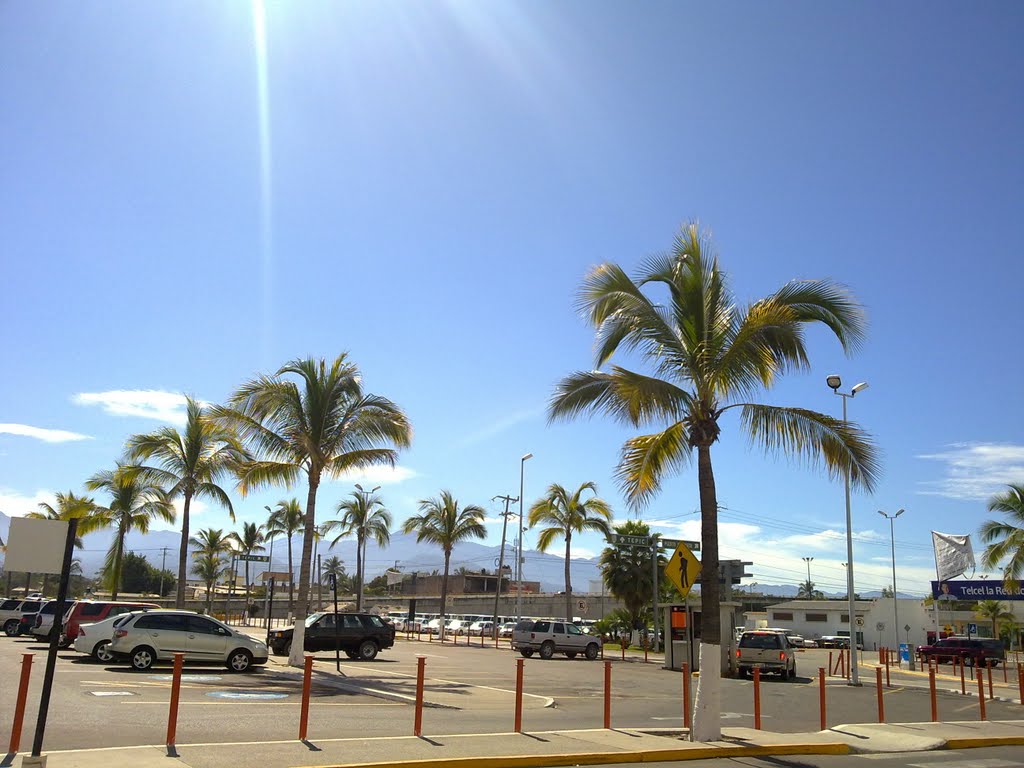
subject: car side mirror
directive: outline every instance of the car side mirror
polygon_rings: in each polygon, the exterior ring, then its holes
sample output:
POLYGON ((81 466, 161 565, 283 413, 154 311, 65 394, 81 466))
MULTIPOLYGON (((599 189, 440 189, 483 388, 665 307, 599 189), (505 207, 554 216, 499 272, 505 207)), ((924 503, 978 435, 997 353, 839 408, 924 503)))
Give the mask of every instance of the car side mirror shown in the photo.
POLYGON ((228 630, 222 627, 218 627, 218 634, 222 635, 223 636, 231 636, 231 632, 228 630))

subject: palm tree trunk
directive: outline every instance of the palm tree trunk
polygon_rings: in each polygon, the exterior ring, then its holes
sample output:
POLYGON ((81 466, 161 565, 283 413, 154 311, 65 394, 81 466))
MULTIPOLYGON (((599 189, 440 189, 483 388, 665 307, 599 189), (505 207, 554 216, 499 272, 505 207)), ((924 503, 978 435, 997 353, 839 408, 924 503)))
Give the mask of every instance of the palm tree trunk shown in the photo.
POLYGON ((8 571, 6 575, 6 595, 9 599, 12 595, 12 582, 13 572, 8 571))
POLYGON ((357 534, 357 570, 356 609, 357 612, 361 612, 363 600, 362 549, 362 542, 363 536, 361 532, 357 534))
POLYGON ((320 479, 319 473, 310 472, 309 479, 309 487, 305 512, 305 521, 302 554, 300 569, 298 601, 303 610, 303 619, 310 613, 310 564, 315 534, 315 514, 316 494, 320 479))
POLYGON ((294 580, 293 561, 292 536, 289 535, 288 540, 288 561, 289 577, 288 582, 289 586, 288 603, 288 608, 290 613, 293 612, 294 600, 293 594, 294 580))
POLYGON ((709 446, 698 446, 698 471, 701 518, 702 559, 701 566, 701 640, 699 654, 700 674, 695 698, 691 740, 701 742, 721 740, 721 675, 722 671, 721 640, 720 595, 718 580, 719 556, 717 521, 717 495, 709 446))
POLYGON ((440 634, 440 639, 443 644, 445 633, 445 615, 446 601, 448 586, 449 568, 451 549, 445 549, 445 554, 444 569, 442 583, 440 610, 440 624, 439 628, 440 634))
POLYGON ((26 573, 26 577, 24 593, 24 598, 28 599, 27 598, 30 592, 30 587, 32 575, 31 571, 30 573, 26 573))
POLYGON ((185 599, 188 564, 188 546, 189 536, 191 493, 186 491, 183 501, 181 536, 179 552, 178 575, 175 598, 175 608, 180 610, 185 608, 185 599))
POLYGON ((48 588, 49 574, 44 574, 41 590, 45 598, 48 588))
POLYGON ((566 621, 572 624, 572 593, 570 559, 571 536, 571 532, 567 530, 566 535, 565 573, 566 609, 566 621))
POLYGON ((123 553, 124 538, 126 534, 123 523, 118 529, 114 564, 113 565, 111 598, 112 602, 117 600, 121 577, 121 568, 123 553))

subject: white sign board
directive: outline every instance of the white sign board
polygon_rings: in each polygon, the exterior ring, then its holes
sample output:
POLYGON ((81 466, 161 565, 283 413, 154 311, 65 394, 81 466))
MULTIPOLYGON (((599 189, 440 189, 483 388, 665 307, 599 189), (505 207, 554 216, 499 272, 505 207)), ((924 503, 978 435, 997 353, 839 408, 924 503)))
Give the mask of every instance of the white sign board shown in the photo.
POLYGON ((27 573, 60 574, 62 569, 68 526, 67 522, 14 517, 10 520, 10 525, 5 564, 5 570, 10 572, 27 573))

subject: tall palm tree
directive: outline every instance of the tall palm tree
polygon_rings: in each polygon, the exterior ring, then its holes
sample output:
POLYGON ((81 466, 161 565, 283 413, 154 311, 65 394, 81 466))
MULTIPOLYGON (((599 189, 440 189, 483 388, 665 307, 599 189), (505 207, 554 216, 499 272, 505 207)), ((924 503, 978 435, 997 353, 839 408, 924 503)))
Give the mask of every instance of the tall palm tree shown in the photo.
MULTIPOLYGON (((257 552, 265 551, 263 544, 265 540, 264 533, 264 526, 253 522, 243 523, 241 534, 233 531, 230 536, 234 542, 239 553, 245 555, 251 555, 257 552)), ((246 603, 248 606, 250 594, 250 578, 249 563, 248 559, 245 563, 245 593, 246 603)))
POLYGON ((472 538, 482 539, 486 537, 486 530, 483 524, 485 514, 482 508, 476 505, 469 505, 461 509, 459 503, 449 491, 442 490, 439 499, 432 498, 419 501, 420 514, 411 517, 404 522, 402 528, 405 533, 417 533, 417 543, 425 541, 439 545, 444 553, 444 567, 442 581, 440 612, 440 637, 443 643, 447 592, 451 553, 456 543, 472 538))
MULTIPOLYGON (((103 526, 102 518, 93 514, 96 508, 94 500, 84 496, 77 495, 70 490, 67 494, 59 492, 55 494, 56 507, 44 502, 38 504, 39 511, 33 511, 26 514, 27 518, 66 522, 74 518, 78 521, 74 547, 83 548, 83 540, 82 536, 103 526)), ((44 574, 43 583, 41 590, 45 595, 48 589, 49 574, 44 574)))
POLYGON ((286 537, 288 544, 288 569, 289 573, 288 586, 288 608, 290 613, 294 606, 294 576, 292 539, 294 535, 304 530, 305 522, 305 517, 297 499, 293 498, 289 500, 282 500, 278 502, 268 521, 268 528, 267 535, 272 537, 281 536, 286 537))
MULTIPOLYGON (((604 582, 611 594, 622 603, 630 619, 630 629, 638 629, 642 627, 647 604, 651 600, 654 588, 652 571, 651 550, 647 548, 620 546, 616 545, 604 549, 599 557, 599 564, 604 582)), ((621 535, 634 536, 650 536, 650 529, 648 525, 635 520, 630 520, 614 527, 614 532, 621 535)))
POLYGON ((707 235, 692 223, 685 225, 670 252, 647 259, 633 281, 620 266, 608 263, 596 267, 584 281, 578 304, 597 332, 596 368, 606 365, 620 347, 646 362, 654 374, 644 375, 613 364, 608 371, 580 371, 561 380, 549 408, 550 420, 569 418, 588 412, 604 412, 634 428, 656 425, 660 431, 627 439, 616 474, 631 505, 638 510, 658 492, 666 476, 681 469, 696 454, 702 530, 702 615, 716 617, 702 626, 700 658, 702 673, 695 698, 694 741, 720 739, 720 700, 721 644, 717 494, 710 449, 720 439, 723 415, 739 408, 741 429, 770 453, 795 454, 814 461, 822 459, 832 475, 847 475, 856 486, 872 489, 878 470, 877 455, 866 434, 852 424, 803 408, 767 405, 746 401, 759 390, 771 387, 783 372, 809 369, 804 327, 820 323, 833 332, 845 350, 854 350, 865 336, 865 321, 860 306, 844 288, 829 281, 795 281, 745 307, 736 302, 707 235), (665 304, 657 303, 642 290, 656 285, 665 304))
POLYGON ((977 604, 975 613, 977 617, 989 620, 992 624, 992 638, 1000 638, 1000 624, 1006 621, 1011 621, 1015 619, 1014 614, 1006 608, 1004 604, 997 600, 981 600, 977 604))
POLYGON ((227 569, 222 558, 217 554, 210 552, 196 552, 192 572, 203 581, 206 588, 206 613, 212 613, 213 590, 216 583, 224 574, 227 569))
POLYGON ((1006 490, 993 496, 988 503, 988 511, 1003 513, 1007 518, 1005 522, 990 520, 983 524, 980 533, 982 542, 987 545, 982 556, 982 563, 985 568, 993 570, 1002 569, 1006 590, 1015 591, 1024 575, 1024 485, 1010 484, 1006 490))
POLYGON ((321 580, 329 580, 330 575, 335 577, 338 594, 344 593, 348 591, 348 579, 343 561, 337 556, 331 556, 322 562, 321 571, 320 576, 321 580))
POLYGON ((119 464, 116 469, 98 472, 86 481, 86 489, 93 491, 104 491, 110 495, 110 501, 106 507, 96 506, 95 513, 105 524, 115 527, 115 535, 105 559, 103 569, 105 586, 110 590, 112 601, 117 599, 121 578, 121 567, 124 551, 124 539, 130 531, 137 530, 141 533, 148 533, 151 522, 156 519, 173 524, 177 518, 168 493, 159 485, 149 481, 133 467, 119 464))
POLYGON ((799 586, 797 595, 797 599, 819 600, 824 598, 824 595, 821 591, 816 589, 816 585, 811 581, 804 581, 799 586))
POLYGON ((572 622, 572 590, 570 569, 572 534, 587 531, 597 532, 606 537, 611 533, 609 525, 613 513, 607 502, 598 497, 595 482, 585 482, 573 494, 559 484, 552 484, 548 487, 546 495, 531 506, 529 514, 528 524, 531 530, 541 525, 549 526, 539 532, 537 544, 539 550, 545 552, 557 537, 565 537, 565 574, 566 620, 572 622), (583 500, 584 491, 589 491, 594 495, 583 500))
POLYGON ((149 481, 163 484, 171 498, 182 497, 182 520, 175 608, 184 608, 191 505, 193 498, 210 499, 227 509, 233 522, 235 517, 230 498, 219 484, 246 456, 235 435, 229 430, 210 419, 208 410, 190 397, 186 397, 186 421, 183 433, 169 426, 150 433, 131 437, 127 444, 129 462, 140 463, 155 460, 156 466, 141 466, 149 481))
POLYGON ((323 530, 325 534, 338 529, 340 533, 332 542, 332 547, 345 537, 351 535, 355 536, 357 545, 356 588, 356 611, 362 611, 363 607, 366 543, 372 538, 380 547, 384 547, 390 542, 390 528, 392 524, 392 518, 379 496, 372 492, 368 492, 357 486, 358 490, 351 493, 351 498, 344 499, 337 504, 336 511, 341 515, 340 519, 325 522, 323 530))
MULTIPOLYGON (((335 478, 346 472, 382 465, 393 466, 399 449, 411 445, 411 426, 404 412, 390 400, 364 392, 357 367, 342 353, 329 364, 325 359, 296 359, 284 365, 273 376, 261 376, 242 385, 230 398, 227 406, 215 410, 219 422, 237 431, 257 459, 244 463, 239 472, 239 487, 243 494, 272 485, 291 486, 305 474, 308 488, 299 584, 299 602, 307 614, 310 607, 310 565, 316 520, 316 495, 323 476, 335 478)), ((294 663, 300 663, 304 622, 296 620, 294 663)))

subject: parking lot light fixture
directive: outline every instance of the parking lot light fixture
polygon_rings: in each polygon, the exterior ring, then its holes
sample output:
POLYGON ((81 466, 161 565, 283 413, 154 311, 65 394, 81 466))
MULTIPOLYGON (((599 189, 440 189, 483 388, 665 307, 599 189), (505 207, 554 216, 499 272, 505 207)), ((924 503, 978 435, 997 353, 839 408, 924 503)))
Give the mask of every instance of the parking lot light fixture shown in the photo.
POLYGON ((523 499, 525 462, 533 457, 532 452, 521 456, 520 488, 519 501, 520 510, 519 519, 519 531, 517 551, 516 572, 517 589, 516 602, 517 623, 522 619, 522 580, 524 517, 524 504, 523 499))
MULTIPOLYGON (((895 649, 899 652, 899 633, 898 610, 896 574, 896 566, 894 536, 894 522, 905 510, 901 508, 894 514, 889 516, 886 512, 879 510, 877 513, 886 518, 890 523, 892 566, 893 578, 892 589, 894 605, 894 627, 895 649)), ((913 664, 913 652, 910 653, 911 664, 913 664)))

